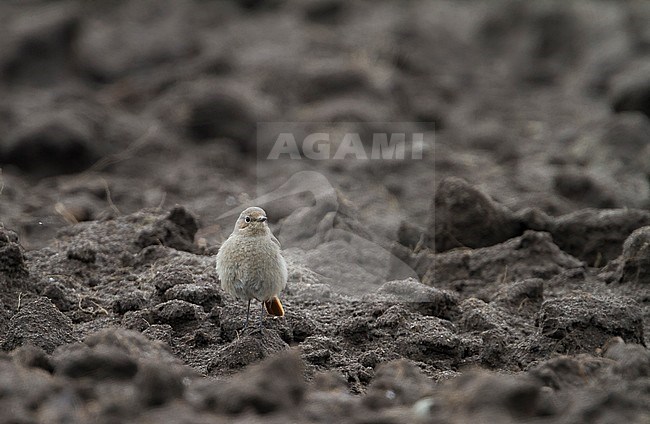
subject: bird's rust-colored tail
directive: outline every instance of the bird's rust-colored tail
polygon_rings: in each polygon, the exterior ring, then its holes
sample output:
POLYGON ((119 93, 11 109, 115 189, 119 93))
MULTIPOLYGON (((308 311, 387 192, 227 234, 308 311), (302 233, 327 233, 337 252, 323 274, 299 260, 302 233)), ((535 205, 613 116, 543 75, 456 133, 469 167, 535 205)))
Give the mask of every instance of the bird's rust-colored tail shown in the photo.
POLYGON ((277 296, 273 296, 272 298, 264 302, 264 306, 267 312, 271 315, 276 316, 280 316, 278 317, 284 316, 284 310, 279 298, 277 296))

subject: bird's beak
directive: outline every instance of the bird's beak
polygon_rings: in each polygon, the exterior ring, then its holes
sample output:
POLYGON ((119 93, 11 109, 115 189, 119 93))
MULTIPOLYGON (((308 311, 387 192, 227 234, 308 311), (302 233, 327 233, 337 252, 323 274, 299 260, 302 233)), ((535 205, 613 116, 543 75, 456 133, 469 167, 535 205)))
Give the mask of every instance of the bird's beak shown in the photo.
POLYGON ((259 220, 257 221, 261 222, 265 222, 267 221, 267 217, 264 216, 257 219, 259 220))

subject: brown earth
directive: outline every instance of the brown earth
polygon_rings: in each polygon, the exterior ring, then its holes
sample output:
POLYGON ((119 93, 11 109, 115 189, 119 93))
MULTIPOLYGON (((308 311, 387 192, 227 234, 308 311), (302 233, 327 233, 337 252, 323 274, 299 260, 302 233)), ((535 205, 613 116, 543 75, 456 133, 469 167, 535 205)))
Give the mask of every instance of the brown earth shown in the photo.
POLYGON ((650 191, 650 3, 643 1, 526 2, 513 0, 467 1, 217 0, 0 2, 0 423, 147 422, 539 423, 647 423, 650 418, 650 191), (251 203, 265 208, 289 263, 289 283, 282 297, 287 315, 241 333, 246 305, 227 296, 219 287, 214 257, 239 212, 251 203), (268 160, 270 126, 313 132, 356 133, 435 131, 435 143, 426 144, 422 159, 268 160))

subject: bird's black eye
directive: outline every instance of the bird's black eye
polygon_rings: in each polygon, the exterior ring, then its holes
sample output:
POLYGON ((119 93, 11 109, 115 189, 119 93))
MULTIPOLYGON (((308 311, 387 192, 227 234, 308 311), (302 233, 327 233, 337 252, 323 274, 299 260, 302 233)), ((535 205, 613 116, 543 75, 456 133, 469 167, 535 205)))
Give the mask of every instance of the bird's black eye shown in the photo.
POLYGON ((249 223, 251 222, 251 218, 248 216, 245 217, 245 222, 249 223))

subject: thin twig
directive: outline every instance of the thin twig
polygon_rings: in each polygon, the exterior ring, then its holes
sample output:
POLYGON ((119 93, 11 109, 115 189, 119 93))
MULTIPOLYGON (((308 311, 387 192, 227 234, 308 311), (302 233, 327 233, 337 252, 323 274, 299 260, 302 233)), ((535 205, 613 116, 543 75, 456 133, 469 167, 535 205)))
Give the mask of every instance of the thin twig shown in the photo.
POLYGON ((68 209, 63 203, 59 202, 57 202, 54 207, 55 211, 61 216, 62 216, 64 220, 70 224, 77 224, 78 222, 77 218, 68 209))
POLYGON ((424 241, 425 235, 423 232, 420 236, 420 237, 413 250, 413 253, 417 253, 416 254, 421 250, 424 245, 424 241))
POLYGON ((508 265, 506 265, 505 268, 500 284, 503 285, 506 281, 508 274, 508 265))
POLYGON ((2 168, 0 168, 0 196, 2 195, 5 185, 5 184, 2 172, 2 168))
POLYGON ((603 258, 603 257, 600 251, 598 251, 597 254, 596 258, 594 262, 594 267, 596 268, 600 268, 600 264, 603 258))
POLYGON ((105 315, 109 315, 109 313, 106 309, 96 302, 92 300, 90 300, 99 310, 101 312, 105 314, 105 315))
POLYGON ((82 302, 84 298, 83 296, 79 296, 78 307, 80 311, 91 314, 94 314, 94 310, 93 309, 89 309, 87 310, 82 307, 82 302))
POLYGON ((107 201, 109 204, 109 206, 118 216, 122 214, 121 213, 119 209, 117 207, 112 200, 110 189, 107 182, 103 177, 102 180, 101 178, 102 182, 103 183, 106 195, 107 201))
POLYGON ((164 204, 166 200, 166 192, 163 192, 161 198, 161 199, 157 207, 156 206, 156 211, 158 211, 162 210, 164 204))

